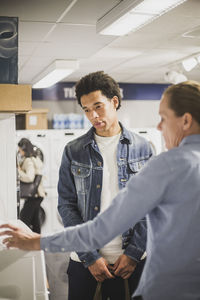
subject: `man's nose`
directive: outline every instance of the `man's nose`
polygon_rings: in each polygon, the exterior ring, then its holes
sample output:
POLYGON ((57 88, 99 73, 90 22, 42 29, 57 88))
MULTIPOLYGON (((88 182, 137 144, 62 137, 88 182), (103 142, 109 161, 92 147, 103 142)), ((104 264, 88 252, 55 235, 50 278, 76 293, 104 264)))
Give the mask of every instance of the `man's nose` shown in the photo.
POLYGON ((161 131, 161 123, 160 121, 157 125, 157 130, 161 131))
POLYGON ((98 113, 94 110, 92 110, 90 114, 90 117, 93 119, 97 118, 98 117, 99 117, 98 113))

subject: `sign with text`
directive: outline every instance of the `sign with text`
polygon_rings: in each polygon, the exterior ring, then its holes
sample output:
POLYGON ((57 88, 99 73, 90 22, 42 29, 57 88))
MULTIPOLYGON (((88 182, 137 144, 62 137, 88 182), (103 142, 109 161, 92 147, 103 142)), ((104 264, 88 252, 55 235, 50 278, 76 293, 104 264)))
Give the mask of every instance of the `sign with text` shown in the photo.
MULTIPOLYGON (((165 84, 139 84, 123 83, 119 83, 121 94, 123 100, 160 100, 162 94, 164 90, 169 85, 165 84)), ((76 100, 75 91, 75 86, 76 82, 61 82, 49 88, 43 89, 32 89, 32 96, 33 100, 51 100, 55 101, 64 100, 76 100)))

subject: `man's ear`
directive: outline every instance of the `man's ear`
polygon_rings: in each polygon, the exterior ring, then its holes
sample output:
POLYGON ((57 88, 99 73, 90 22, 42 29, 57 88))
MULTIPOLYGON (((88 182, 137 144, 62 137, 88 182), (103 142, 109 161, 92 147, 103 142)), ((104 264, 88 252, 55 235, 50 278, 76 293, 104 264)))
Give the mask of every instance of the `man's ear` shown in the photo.
POLYGON ((117 96, 115 96, 110 100, 112 100, 115 108, 117 109, 117 108, 119 104, 119 100, 117 96))
POLYGON ((193 119, 191 114, 190 113, 186 113, 182 116, 183 120, 183 130, 185 131, 191 128, 193 119))

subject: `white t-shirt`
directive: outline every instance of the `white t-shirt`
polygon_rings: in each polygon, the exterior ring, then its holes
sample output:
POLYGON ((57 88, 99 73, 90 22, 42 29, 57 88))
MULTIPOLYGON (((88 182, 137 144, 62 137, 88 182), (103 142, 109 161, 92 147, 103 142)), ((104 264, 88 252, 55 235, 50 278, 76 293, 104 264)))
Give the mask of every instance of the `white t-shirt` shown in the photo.
MULTIPOLYGON (((118 182, 118 177, 117 154, 117 147, 120 138, 120 134, 113 136, 109 137, 105 137, 99 136, 95 134, 95 139, 97 143, 103 159, 103 175, 101 197, 101 202, 100 213, 109 207, 113 199, 119 191, 118 182)), ((113 264, 123 252, 122 247, 122 239, 121 235, 112 240, 101 249, 100 250, 100 254, 109 262, 107 263, 113 264)), ((78 256, 75 252, 71 252, 71 259, 75 260, 80 262, 78 256)))

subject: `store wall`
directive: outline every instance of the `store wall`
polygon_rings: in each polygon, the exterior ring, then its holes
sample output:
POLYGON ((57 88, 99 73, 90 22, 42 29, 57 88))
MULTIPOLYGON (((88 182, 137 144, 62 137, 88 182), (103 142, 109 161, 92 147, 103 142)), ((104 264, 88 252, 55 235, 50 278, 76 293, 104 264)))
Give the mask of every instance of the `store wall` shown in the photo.
POLYGON ((17 214, 16 183, 16 153, 15 148, 16 150, 15 135, 15 114, 6 114, 0 113, 0 141, 1 139, 0 146, 0 171, 1 169, 0 176, 0 222, 15 219, 17 218, 17 214))
MULTIPOLYGON (((128 127, 136 128, 141 127, 154 127, 157 125, 159 118, 158 114, 159 102, 158 100, 147 100, 149 101, 141 100, 123 100, 122 105, 119 111, 118 110, 119 119, 128 127)), ((76 100, 58 101, 51 101, 44 100, 40 101, 32 101, 32 108, 49 108, 48 119, 49 127, 51 128, 53 113, 57 114, 62 113, 60 114, 73 113, 78 113, 82 114, 83 112, 80 106, 78 105, 76 100)))

